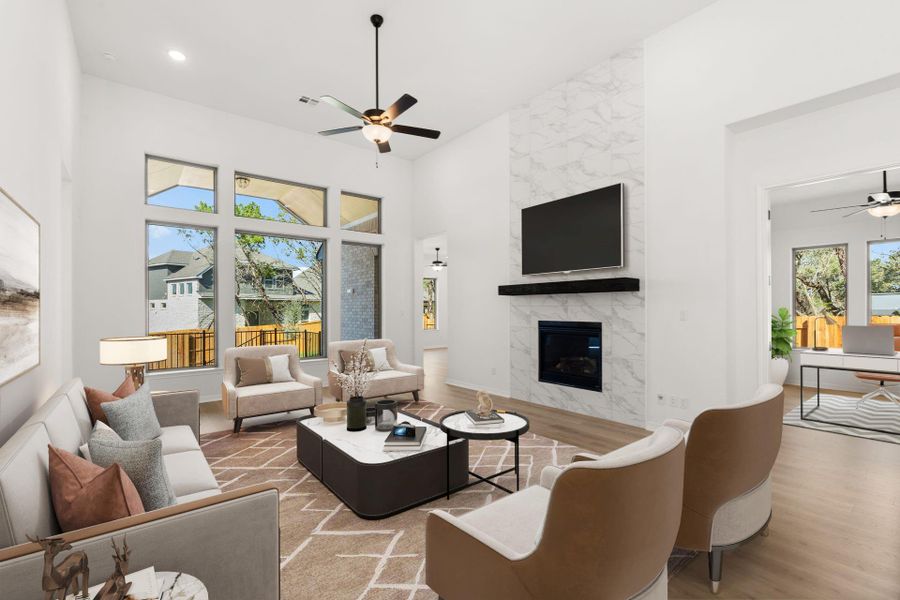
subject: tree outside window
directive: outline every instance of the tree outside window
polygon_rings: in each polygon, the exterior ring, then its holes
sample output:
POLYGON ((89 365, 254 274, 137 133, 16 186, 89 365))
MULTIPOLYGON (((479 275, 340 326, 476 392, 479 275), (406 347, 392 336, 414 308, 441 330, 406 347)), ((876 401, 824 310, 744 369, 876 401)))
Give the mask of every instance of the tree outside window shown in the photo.
POLYGON ((820 345, 830 347, 842 347, 841 330, 846 321, 847 301, 847 245, 842 245, 793 249, 794 286, 794 304, 795 322, 798 332, 796 344, 799 348, 813 346, 814 337, 820 345))
POLYGON ((423 286, 423 330, 437 330, 437 289, 436 291, 437 282, 437 278, 423 278, 422 284, 423 286))
POLYGON ((900 324, 900 240, 885 240, 869 243, 869 308, 870 322, 874 324, 900 324))

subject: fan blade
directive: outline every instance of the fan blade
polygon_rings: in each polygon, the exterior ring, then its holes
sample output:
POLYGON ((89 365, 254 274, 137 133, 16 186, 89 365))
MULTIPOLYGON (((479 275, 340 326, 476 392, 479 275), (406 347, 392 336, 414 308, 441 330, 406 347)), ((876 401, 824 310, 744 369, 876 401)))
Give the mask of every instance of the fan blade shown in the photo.
POLYGON ((354 131, 360 130, 364 127, 360 125, 361 126, 352 126, 346 127, 327 130, 318 132, 320 135, 327 136, 349 132, 354 131))
POLYGON ((417 101, 417 99, 407 94, 406 93, 381 114, 382 119, 386 118, 390 121, 394 121, 398 116, 414 105, 417 101))
POLYGON ((377 144, 378 149, 380 153, 386 153, 391 151, 390 143, 387 141, 381 143, 377 144))
POLYGON ((335 98, 328 95, 320 96, 320 101, 325 102, 357 118, 368 122, 368 118, 355 109, 335 98))
POLYGON ((853 205, 837 207, 822 209, 818 209, 809 211, 813 213, 818 212, 823 212, 835 210, 842 210, 850 208, 857 208, 861 207, 865 208, 869 208, 879 205, 876 203, 867 203, 869 204, 853 205))
POLYGON ((423 137, 434 139, 437 139, 440 135, 440 131, 416 127, 401 125, 391 125, 391 129, 395 132, 423 137))
POLYGON ((844 217, 842 218, 846 218, 868 210, 869 207, 865 208, 862 208, 852 212, 842 216, 844 217))

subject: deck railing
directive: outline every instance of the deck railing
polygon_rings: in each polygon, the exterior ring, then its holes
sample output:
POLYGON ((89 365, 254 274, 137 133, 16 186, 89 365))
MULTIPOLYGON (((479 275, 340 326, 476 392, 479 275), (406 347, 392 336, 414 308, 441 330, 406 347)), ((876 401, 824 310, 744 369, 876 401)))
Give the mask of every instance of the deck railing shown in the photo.
MULTIPOLYGON (((212 367, 216 365, 216 340, 215 331, 211 329, 188 329, 173 331, 155 332, 150 335, 167 337, 168 354, 165 360, 148 364, 148 370, 163 370, 212 367)), ((321 322, 309 322, 287 327, 271 325, 240 327, 235 330, 234 346, 240 347, 274 345, 290 345, 295 347, 301 359, 323 356, 321 322)))

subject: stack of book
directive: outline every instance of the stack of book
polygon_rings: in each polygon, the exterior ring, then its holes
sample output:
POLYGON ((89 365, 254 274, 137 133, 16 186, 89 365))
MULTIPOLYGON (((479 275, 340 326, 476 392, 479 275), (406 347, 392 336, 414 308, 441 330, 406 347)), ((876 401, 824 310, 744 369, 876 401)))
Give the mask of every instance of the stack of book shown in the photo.
POLYGON ((502 424, 504 421, 503 417, 495 410, 491 410, 489 414, 483 415, 472 410, 468 410, 465 414, 473 425, 479 426, 494 425, 502 424))
POLYGON ((387 437, 384 443, 384 451, 404 451, 419 450, 423 444, 426 431, 426 427, 422 426, 413 426, 405 424, 401 424, 395 426, 387 437))

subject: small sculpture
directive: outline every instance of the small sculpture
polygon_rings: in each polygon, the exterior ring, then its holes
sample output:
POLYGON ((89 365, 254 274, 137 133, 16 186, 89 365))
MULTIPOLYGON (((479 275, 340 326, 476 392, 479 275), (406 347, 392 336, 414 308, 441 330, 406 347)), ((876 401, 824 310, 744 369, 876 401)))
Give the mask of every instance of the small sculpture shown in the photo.
POLYGON ((125 577, 128 573, 128 564, 130 553, 127 543, 127 538, 123 536, 123 547, 121 551, 116 544, 114 539, 110 540, 114 551, 115 571, 104 584, 98 593, 94 596, 93 600, 124 600, 132 584, 125 581, 125 577))
POLYGON ((44 538, 34 538, 26 536, 29 541, 39 544, 44 551, 44 558, 42 580, 42 589, 45 593, 44 600, 64 600, 70 589, 78 598, 88 598, 89 567, 87 555, 82 551, 72 552, 56 566, 53 559, 62 551, 71 550, 72 546, 63 539, 58 537, 44 538), (80 575, 80 595, 78 580, 80 575))
POLYGON ((477 405, 475 411, 477 415, 485 417, 489 416, 493 408, 493 399, 486 391, 478 391, 476 394, 476 401, 477 405))

